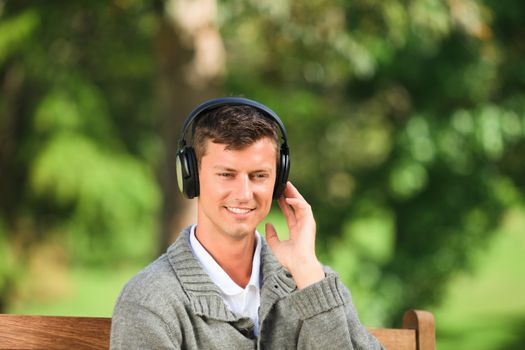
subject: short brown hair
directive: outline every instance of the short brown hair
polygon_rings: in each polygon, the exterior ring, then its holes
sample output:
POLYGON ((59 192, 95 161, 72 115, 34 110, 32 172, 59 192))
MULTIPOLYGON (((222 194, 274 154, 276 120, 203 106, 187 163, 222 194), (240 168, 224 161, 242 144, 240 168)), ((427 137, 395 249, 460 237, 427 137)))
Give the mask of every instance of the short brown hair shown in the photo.
POLYGON ((227 150, 240 150, 251 145, 262 138, 267 137, 271 139, 275 145, 277 156, 279 156, 277 127, 275 123, 261 111, 251 106, 235 105, 229 105, 216 108, 204 113, 194 123, 193 138, 192 142, 199 165, 202 158, 206 152, 206 142, 210 140, 215 143, 221 144, 225 144, 227 150))

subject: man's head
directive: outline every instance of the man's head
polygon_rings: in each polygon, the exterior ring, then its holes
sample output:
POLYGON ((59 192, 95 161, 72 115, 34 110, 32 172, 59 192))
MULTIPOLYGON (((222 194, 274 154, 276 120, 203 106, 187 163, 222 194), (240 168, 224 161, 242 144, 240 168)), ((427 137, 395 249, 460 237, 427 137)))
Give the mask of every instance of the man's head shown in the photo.
POLYGON ((198 227, 210 231, 219 232, 232 238, 239 239, 254 232, 256 226, 268 213, 271 206, 278 156, 278 136, 275 123, 252 106, 220 106, 204 114, 194 123, 193 146, 198 164, 200 194, 198 202, 198 227))
POLYGON ((190 113, 183 126, 176 160, 178 185, 181 192, 188 198, 198 197, 200 192, 198 170, 202 157, 207 153, 207 142, 211 140, 216 143, 222 143, 232 150, 244 148, 262 138, 266 137, 272 140, 276 147, 277 166, 276 179, 273 195, 274 200, 278 198, 286 186, 290 165, 290 160, 286 132, 283 124, 277 115, 269 108, 255 101, 237 97, 227 97, 209 100, 199 105, 190 113), (277 132, 278 128, 282 138, 282 142, 279 147, 277 132), (187 134, 192 135, 191 142, 186 141, 187 134))
POLYGON ((190 198, 198 196, 198 230, 205 229, 211 232, 218 232, 233 238, 241 238, 254 232, 256 226, 269 212, 272 200, 279 191, 282 182, 286 183, 289 166, 288 150, 284 127, 276 114, 266 107, 254 101, 240 98, 224 98, 205 102, 194 110, 185 122, 178 155, 178 174, 182 191, 190 198), (190 145, 186 145, 185 133, 189 131, 189 125, 193 125, 190 145), (285 142, 279 144, 279 130, 285 142))

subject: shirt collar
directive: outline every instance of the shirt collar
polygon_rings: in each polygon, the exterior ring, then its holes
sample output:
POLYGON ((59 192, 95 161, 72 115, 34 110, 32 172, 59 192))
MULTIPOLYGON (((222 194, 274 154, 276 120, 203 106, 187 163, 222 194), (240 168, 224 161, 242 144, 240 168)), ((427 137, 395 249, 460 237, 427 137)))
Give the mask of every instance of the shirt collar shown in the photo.
MULTIPOLYGON (((241 293, 245 290, 235 283, 230 277, 207 251, 198 240, 195 235, 195 231, 196 225, 192 225, 190 233, 190 244, 194 254, 201 264, 203 268, 207 273, 212 281, 218 286, 222 293, 229 295, 237 295, 241 293)), ((261 238, 260 234, 256 230, 255 234, 256 240, 256 248, 253 256, 251 276, 246 289, 250 286, 254 286, 258 292, 260 288, 261 238)))

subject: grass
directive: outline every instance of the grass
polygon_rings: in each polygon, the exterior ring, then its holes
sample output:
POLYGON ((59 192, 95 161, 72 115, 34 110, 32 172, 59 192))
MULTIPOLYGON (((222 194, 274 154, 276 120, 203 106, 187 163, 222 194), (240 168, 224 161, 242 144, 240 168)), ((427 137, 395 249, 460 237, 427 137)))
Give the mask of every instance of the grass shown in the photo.
POLYGON ((496 350, 502 349, 525 348, 525 339, 522 331, 525 324, 525 266, 523 262, 525 255, 525 213, 522 209, 509 212, 502 229, 498 231, 487 251, 477 257, 476 262, 477 269, 470 275, 465 274, 457 276, 451 283, 448 295, 442 306, 435 310, 437 327, 439 350, 457 349, 496 350))
POLYGON ((16 314, 54 315, 73 316, 93 316, 108 317, 112 315, 113 307, 121 289, 128 280, 142 268, 141 266, 126 266, 116 269, 100 269, 81 267, 76 267, 69 270, 66 278, 68 287, 59 292, 54 293, 55 297, 49 297, 41 298, 37 295, 31 295, 24 303, 17 302, 13 307, 8 310, 9 313, 16 314))

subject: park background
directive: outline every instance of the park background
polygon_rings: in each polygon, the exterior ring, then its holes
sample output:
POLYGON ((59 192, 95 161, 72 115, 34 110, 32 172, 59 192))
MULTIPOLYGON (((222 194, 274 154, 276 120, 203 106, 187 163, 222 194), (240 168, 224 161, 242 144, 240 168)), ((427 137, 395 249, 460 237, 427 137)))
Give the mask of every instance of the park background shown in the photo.
MULTIPOLYGON (((367 326, 400 326, 401 316, 408 307, 430 310, 436 316, 438 349, 525 349, 525 199, 525 2, 517 0, 309 0, 214 0, 14 1, 0 0, 0 313, 109 316, 123 283, 171 244, 180 228, 195 217, 194 202, 182 199, 175 187, 174 156, 181 123, 192 107, 209 97, 242 96, 262 101, 276 111, 287 125, 292 161, 291 178, 312 205, 318 224, 318 249, 321 260, 338 271, 351 290, 361 318, 367 326)), ((285 238, 287 230, 277 209, 269 217, 285 238)))

